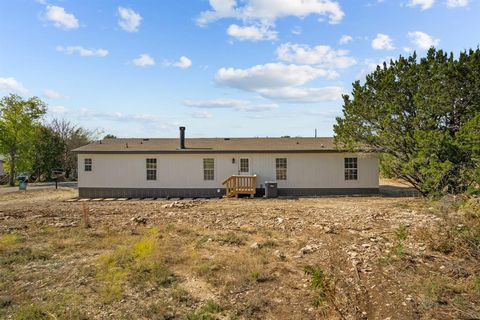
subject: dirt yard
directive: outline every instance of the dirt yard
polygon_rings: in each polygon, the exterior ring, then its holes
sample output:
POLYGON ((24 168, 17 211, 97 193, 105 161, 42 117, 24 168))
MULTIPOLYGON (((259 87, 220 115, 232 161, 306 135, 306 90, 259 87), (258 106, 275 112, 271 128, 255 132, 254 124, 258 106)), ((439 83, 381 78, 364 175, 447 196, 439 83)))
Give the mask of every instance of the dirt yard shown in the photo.
POLYGON ((477 207, 453 200, 431 202, 417 198, 345 197, 267 200, 261 199, 218 200, 65 202, 76 195, 74 190, 40 190, 26 194, 16 193, 0 195, 0 318, 7 319, 343 319, 480 319, 480 231, 477 207), (88 212, 90 228, 85 228, 82 213, 84 204, 88 212))

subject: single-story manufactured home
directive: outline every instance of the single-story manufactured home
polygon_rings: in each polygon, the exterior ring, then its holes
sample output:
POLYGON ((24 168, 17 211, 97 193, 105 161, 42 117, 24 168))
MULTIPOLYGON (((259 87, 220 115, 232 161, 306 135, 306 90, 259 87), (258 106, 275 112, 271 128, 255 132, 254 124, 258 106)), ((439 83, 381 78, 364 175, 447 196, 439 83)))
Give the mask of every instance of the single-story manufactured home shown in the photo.
POLYGON ((379 170, 377 154, 368 152, 353 153, 335 149, 333 138, 199 138, 185 139, 185 127, 180 127, 180 138, 130 139, 106 139, 92 143, 74 150, 78 156, 78 184, 80 197, 95 198, 123 197, 128 198, 153 197, 218 197, 226 194, 227 180, 238 177, 253 177, 255 195, 263 195, 265 183, 272 181, 277 183, 277 193, 281 196, 305 196, 328 195, 365 194, 379 193, 379 170))

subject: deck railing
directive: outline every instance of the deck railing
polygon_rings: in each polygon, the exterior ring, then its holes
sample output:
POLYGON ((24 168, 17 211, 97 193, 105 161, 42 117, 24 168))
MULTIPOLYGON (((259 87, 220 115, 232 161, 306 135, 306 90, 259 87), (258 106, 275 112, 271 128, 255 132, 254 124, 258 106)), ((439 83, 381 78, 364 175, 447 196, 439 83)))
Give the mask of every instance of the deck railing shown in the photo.
POLYGON ((241 175, 233 175, 224 181, 223 184, 226 189, 226 197, 234 197, 238 198, 238 195, 243 194, 250 195, 252 198, 256 192, 256 175, 251 176, 241 175))

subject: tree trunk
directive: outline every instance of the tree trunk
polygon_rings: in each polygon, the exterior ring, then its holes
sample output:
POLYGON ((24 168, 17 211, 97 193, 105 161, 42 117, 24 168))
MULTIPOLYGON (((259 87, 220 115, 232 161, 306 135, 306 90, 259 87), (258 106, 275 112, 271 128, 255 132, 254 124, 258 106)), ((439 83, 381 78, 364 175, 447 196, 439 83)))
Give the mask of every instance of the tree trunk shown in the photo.
POLYGON ((14 178, 15 172, 15 156, 14 154, 10 154, 10 172, 9 181, 9 185, 13 187, 15 184, 15 176, 14 178))

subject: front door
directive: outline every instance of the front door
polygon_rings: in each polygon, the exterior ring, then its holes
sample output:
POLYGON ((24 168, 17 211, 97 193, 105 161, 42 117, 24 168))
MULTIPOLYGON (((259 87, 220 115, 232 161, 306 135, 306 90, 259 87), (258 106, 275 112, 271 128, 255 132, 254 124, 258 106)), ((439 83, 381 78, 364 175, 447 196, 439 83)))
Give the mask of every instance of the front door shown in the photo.
POLYGON ((239 163, 239 174, 242 175, 249 175, 251 174, 250 169, 250 159, 248 158, 240 158, 239 163))

